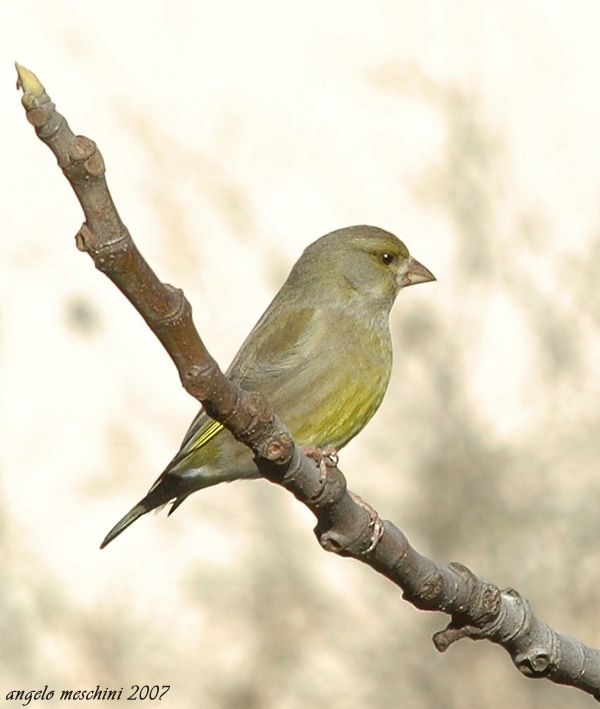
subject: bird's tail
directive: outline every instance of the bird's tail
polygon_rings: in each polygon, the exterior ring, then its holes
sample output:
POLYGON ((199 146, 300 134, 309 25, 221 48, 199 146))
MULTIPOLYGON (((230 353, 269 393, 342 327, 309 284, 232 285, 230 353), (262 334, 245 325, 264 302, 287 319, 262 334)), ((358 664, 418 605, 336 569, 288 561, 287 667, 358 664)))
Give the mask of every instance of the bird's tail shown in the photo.
POLYGON ((109 532, 104 539, 99 548, 102 549, 106 546, 118 536, 134 522, 140 517, 152 509, 148 504, 145 504, 146 500, 144 499, 130 510, 109 532))
POLYGON ((239 478, 258 477, 258 470, 252 466, 247 469, 228 471, 224 473, 208 469, 203 474, 203 469, 198 469, 196 475, 185 475, 173 470, 173 466, 169 466, 159 477, 150 489, 147 495, 130 510, 108 533, 100 546, 100 550, 105 547, 140 517, 152 510, 160 508, 171 502, 170 516, 192 492, 223 482, 234 480, 239 478))
POLYGON ((162 507, 174 499, 175 504, 172 510, 182 502, 189 493, 189 482, 181 476, 170 473, 168 468, 157 480, 143 499, 139 502, 112 528, 100 545, 100 549, 105 547, 140 517, 150 511, 162 507))

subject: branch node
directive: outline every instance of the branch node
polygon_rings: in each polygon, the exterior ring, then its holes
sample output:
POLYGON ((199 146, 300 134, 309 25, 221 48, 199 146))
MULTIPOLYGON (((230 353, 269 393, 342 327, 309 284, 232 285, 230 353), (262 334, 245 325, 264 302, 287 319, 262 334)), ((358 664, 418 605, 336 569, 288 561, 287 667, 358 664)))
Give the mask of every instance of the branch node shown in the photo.
POLYGON ((367 549, 358 549, 357 553, 363 556, 370 554, 375 548, 379 542, 384 532, 384 526, 383 521, 376 510, 355 493, 349 490, 349 494, 352 500, 364 510, 366 511, 369 517, 368 532, 369 536, 365 543, 368 542, 367 549))
POLYGON ((477 628, 468 625, 458 626, 451 623, 444 630, 434 634, 433 639, 434 644, 437 650, 442 653, 446 651, 450 645, 466 637, 469 637, 473 639, 478 639, 479 632, 477 628))
POLYGON ((85 136, 76 135, 69 145, 68 149, 69 157, 72 162, 79 162, 88 159, 97 149, 95 142, 85 136))
MULTIPOLYGON (((32 126, 39 132, 48 123, 51 116, 55 109, 55 105, 50 102, 43 103, 30 94, 24 94, 22 98, 22 102, 27 111, 27 119, 32 126)), ((60 129, 60 122, 54 126, 52 130, 45 134, 44 137, 49 137, 60 129)))
POLYGON ((292 439, 290 435, 284 432, 280 435, 276 435, 269 438, 267 440, 263 450, 261 451, 263 457, 270 461, 275 462, 285 459, 289 454, 292 439))
POLYGON ((219 366, 213 359, 209 361, 191 365, 183 371, 182 382, 184 388, 199 400, 204 400, 208 399, 213 387, 213 381, 219 366))
POLYGON ((91 245, 95 238, 92 231, 89 228, 85 222, 84 222, 75 236, 75 241, 77 249, 83 252, 89 252, 91 249, 91 245))
POLYGON ((444 587, 444 582, 443 575, 438 572, 432 574, 419 586, 419 597, 426 602, 438 598, 444 587))
POLYGON ((346 541, 343 536, 339 534, 334 530, 330 530, 321 534, 320 534, 315 530, 319 542, 322 548, 326 551, 339 554, 342 550, 346 548, 346 541))
POLYGON ((261 420, 265 420, 265 403, 262 396, 255 392, 248 392, 248 394, 245 398, 245 403, 249 414, 254 418, 258 418, 261 420))
POLYGON ((171 311, 163 317, 155 320, 156 327, 160 329, 167 329, 178 325, 187 315, 191 315, 191 306, 186 298, 182 289, 173 286, 166 283, 162 285, 164 286, 167 297, 165 300, 171 307, 171 311))
POLYGON ((514 663, 523 674, 529 677, 540 677, 548 673, 552 665, 552 658, 547 648, 533 647, 529 647, 526 653, 514 655, 514 663))
POLYGON ((346 492, 347 486, 346 480, 337 467, 329 467, 326 474, 319 477, 320 488, 310 497, 309 504, 317 510, 333 505, 340 501, 343 496, 346 492))
POLYGON ((94 141, 84 136, 75 136, 68 146, 67 157, 67 161, 61 165, 67 179, 71 180, 75 183, 80 183, 103 177, 105 172, 105 164, 103 158, 94 141))
POLYGON ((115 253, 126 249, 131 240, 130 234, 124 226, 121 232, 109 239, 100 237, 84 222, 75 236, 76 245, 79 250, 90 253, 93 259, 95 267, 105 273, 109 269, 113 262, 115 253))

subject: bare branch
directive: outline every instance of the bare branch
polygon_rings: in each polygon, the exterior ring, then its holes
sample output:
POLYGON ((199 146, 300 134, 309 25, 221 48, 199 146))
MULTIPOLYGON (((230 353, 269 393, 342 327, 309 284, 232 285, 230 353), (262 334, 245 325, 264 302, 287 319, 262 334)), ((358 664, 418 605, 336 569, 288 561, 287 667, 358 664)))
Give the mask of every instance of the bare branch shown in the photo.
POLYGON ((558 633, 533 616, 528 601, 512 589, 500 590, 459 563, 440 566, 413 550, 404 534, 389 521, 383 521, 372 508, 346 489, 346 480, 333 461, 317 456, 317 463, 297 449, 286 427, 278 420, 268 402, 259 394, 245 392, 228 381, 205 347, 194 326, 191 307, 181 290, 160 282, 138 250, 118 214, 106 184, 104 161, 93 140, 73 133, 34 74, 17 64, 18 87, 23 89, 22 103, 39 138, 50 147, 81 205, 86 219, 76 237, 77 248, 90 254, 97 268, 108 276, 137 309, 172 358, 185 389, 201 403, 209 415, 224 424, 241 441, 252 449, 262 476, 288 489, 317 516, 315 533, 323 549, 361 560, 402 588, 404 597, 419 609, 445 612, 452 617, 448 627, 434 636, 435 647, 441 652, 461 638, 487 639, 504 647, 522 674, 576 687, 600 700, 600 652, 573 638, 558 633))

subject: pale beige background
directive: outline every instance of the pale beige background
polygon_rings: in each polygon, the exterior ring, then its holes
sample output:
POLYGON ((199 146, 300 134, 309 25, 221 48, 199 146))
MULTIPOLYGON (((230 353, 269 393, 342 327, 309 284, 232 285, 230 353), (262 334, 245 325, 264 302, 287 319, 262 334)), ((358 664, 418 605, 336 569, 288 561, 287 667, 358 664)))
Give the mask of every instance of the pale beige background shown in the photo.
POLYGON ((302 2, 238 1, 102 2, 4 2, 0 3, 1 191, 0 238, 0 697, 12 689, 122 687, 171 684, 163 707, 309 707, 587 707, 592 700, 574 691, 523 679, 497 646, 464 642, 440 657, 429 638, 447 619, 415 611, 392 585, 358 563, 324 554, 312 539, 312 516, 286 493, 264 482, 238 483, 197 493, 173 517, 147 516, 102 553, 97 546, 111 525, 145 492, 176 449, 197 406, 180 388, 174 368, 133 309, 72 243, 82 215, 50 152, 34 138, 14 90, 14 59, 35 71, 74 130, 98 141, 120 213, 160 277, 185 289, 206 343, 225 366, 305 245, 332 228, 368 222, 396 232, 440 280, 402 293, 393 315, 396 360, 392 386, 380 413, 340 460, 352 487, 403 528, 419 549, 441 562, 459 559, 499 585, 518 587, 545 622, 594 646, 600 646, 600 297, 600 139, 600 6, 591 0, 302 2))

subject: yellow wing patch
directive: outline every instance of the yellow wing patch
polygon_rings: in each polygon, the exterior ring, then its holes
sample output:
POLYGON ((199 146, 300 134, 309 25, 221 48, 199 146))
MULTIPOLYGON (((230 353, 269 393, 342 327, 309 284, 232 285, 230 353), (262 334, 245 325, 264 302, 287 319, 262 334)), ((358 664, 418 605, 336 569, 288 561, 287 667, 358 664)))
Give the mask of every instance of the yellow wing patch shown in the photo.
POLYGON ((223 424, 211 419, 206 426, 201 429, 198 433, 189 443, 186 447, 186 453, 193 451, 198 450, 204 446, 224 428, 223 424))

